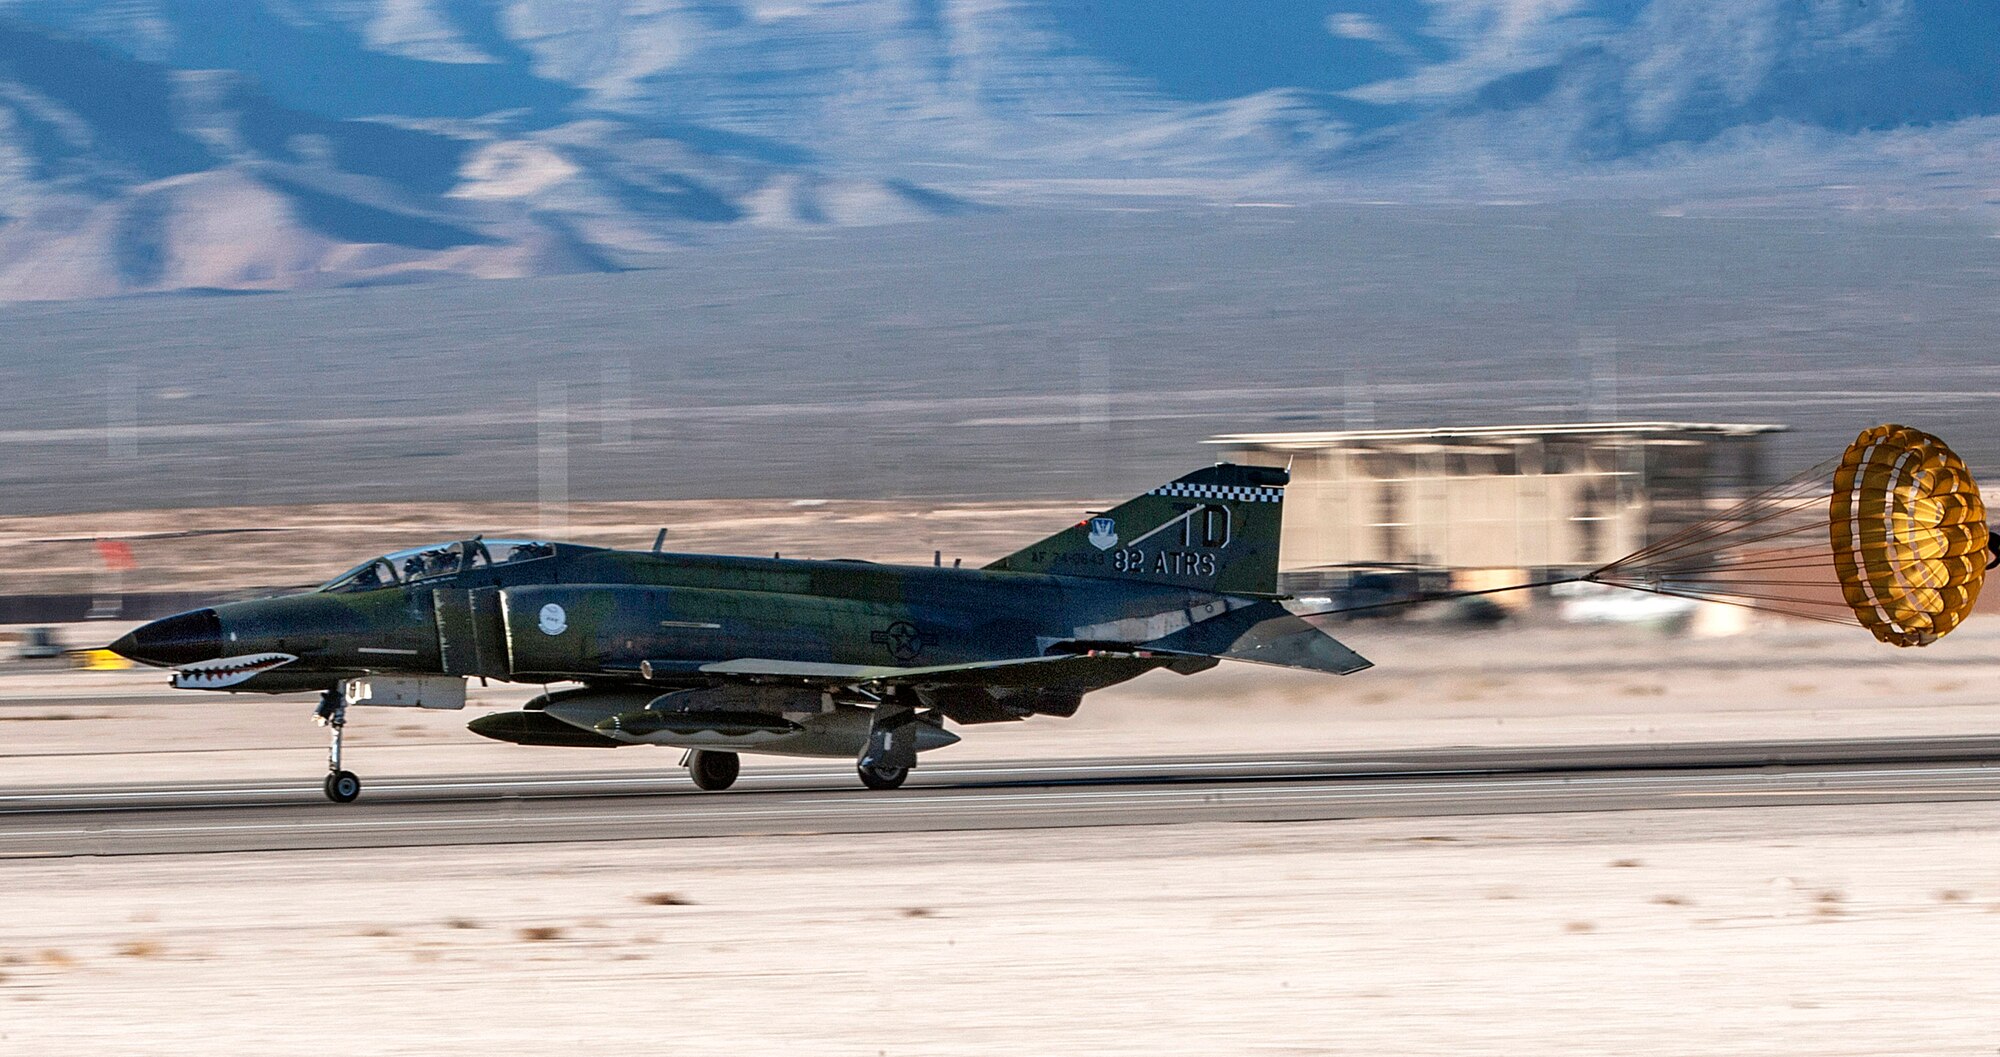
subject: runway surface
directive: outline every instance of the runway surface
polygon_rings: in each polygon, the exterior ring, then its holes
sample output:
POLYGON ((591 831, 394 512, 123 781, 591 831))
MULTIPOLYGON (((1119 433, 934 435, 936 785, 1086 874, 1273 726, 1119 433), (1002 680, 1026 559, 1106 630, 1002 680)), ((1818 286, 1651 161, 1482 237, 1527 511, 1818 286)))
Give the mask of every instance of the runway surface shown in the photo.
POLYGON ((899 792, 864 791, 846 764, 774 765, 751 758, 737 787, 721 794, 697 792, 676 768, 651 779, 624 771, 369 778, 359 803, 338 806, 323 799, 316 774, 293 782, 221 782, 198 785, 0 789, 0 858, 650 839, 767 834, 892 832, 1162 824, 1202 821, 1271 822, 1367 817, 1755 806, 2000 800, 2000 738, 1976 738, 1318 754, 1266 758, 1213 756, 965 764, 929 760, 899 792))

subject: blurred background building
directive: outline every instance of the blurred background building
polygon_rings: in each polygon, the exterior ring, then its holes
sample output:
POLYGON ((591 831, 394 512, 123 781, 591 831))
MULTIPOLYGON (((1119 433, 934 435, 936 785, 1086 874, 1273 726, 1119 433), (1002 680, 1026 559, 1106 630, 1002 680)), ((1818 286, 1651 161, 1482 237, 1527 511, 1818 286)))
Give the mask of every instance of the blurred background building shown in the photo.
MULTIPOLYGON (((1533 425, 1235 434, 1209 438, 1229 461, 1291 466, 1283 540, 1283 574, 1288 591, 1342 590, 1359 577, 1393 575, 1436 578, 1439 589, 1482 590, 1595 569, 1684 527, 1715 508, 1767 482, 1766 439, 1787 427, 1769 424, 1648 422, 1594 422, 1533 425)), ((1497 597, 1525 603, 1527 594, 1497 597)))

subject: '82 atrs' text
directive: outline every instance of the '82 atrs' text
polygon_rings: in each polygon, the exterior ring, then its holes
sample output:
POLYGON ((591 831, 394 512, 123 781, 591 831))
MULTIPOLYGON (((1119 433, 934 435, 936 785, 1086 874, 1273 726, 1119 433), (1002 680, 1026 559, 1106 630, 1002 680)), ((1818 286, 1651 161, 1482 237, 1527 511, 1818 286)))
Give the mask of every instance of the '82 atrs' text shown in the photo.
POLYGON ((1215 555, 1211 552, 1162 550, 1150 552, 1140 548, 1126 548, 1107 553, 1033 551, 1029 560, 1037 565, 1045 562, 1060 568, 1066 566, 1102 566, 1109 565, 1121 573, 1213 577, 1216 573, 1215 555))
POLYGON ((1164 550, 1149 552, 1139 548, 1126 548, 1111 553, 1111 564, 1118 572, 1140 574, 1214 577, 1216 570, 1215 555, 1209 552, 1164 550))

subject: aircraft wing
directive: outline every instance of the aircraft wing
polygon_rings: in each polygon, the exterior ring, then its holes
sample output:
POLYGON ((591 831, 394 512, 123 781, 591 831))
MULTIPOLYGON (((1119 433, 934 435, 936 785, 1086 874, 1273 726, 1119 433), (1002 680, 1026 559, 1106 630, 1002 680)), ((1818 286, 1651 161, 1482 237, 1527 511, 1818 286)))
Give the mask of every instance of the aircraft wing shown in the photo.
POLYGON ((1053 655, 919 667, 851 665, 759 658, 744 658, 701 665, 696 671, 705 675, 751 679, 783 679, 823 685, 849 686, 862 684, 939 686, 956 685, 1020 687, 1064 687, 1102 683, 1107 675, 1125 678, 1152 669, 1186 664, 1187 658, 1175 655, 1053 655), (1130 671, 1113 673, 1113 667, 1130 671))

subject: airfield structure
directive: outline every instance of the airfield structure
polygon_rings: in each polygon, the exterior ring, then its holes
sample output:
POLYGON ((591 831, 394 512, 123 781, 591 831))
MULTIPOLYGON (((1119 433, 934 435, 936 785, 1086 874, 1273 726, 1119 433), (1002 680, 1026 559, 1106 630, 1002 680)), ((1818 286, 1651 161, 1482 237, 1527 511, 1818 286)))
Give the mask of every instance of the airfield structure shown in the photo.
POLYGON ((1280 553, 1287 590, 1337 589, 1368 570, 1433 571, 1461 591, 1508 586, 1595 569, 1681 528, 1766 482, 1766 440, 1788 427, 1768 424, 1649 422, 1592 422, 1533 425, 1239 434, 1210 437, 1227 461, 1291 467, 1280 553))

